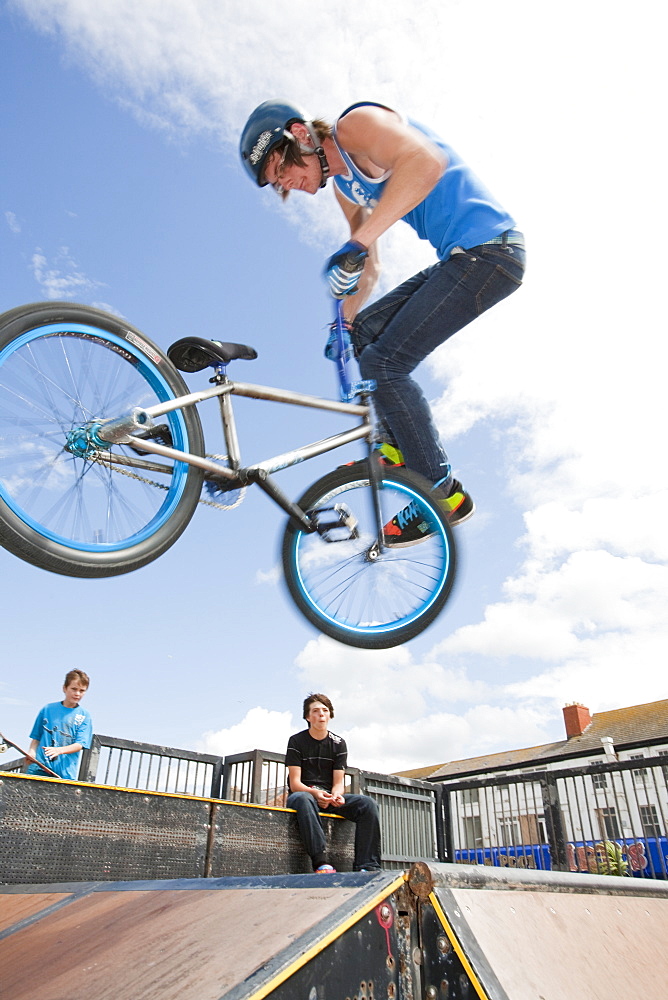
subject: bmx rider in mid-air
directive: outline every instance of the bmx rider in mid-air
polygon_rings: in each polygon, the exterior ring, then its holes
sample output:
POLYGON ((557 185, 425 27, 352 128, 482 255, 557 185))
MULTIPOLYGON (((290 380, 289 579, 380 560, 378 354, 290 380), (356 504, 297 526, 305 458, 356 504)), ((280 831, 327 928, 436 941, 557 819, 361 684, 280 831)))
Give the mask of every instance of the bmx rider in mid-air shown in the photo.
MULTIPOLYGON (((240 144, 242 161, 253 181, 260 186, 271 184, 284 199, 292 189, 314 194, 332 177, 337 200, 350 227, 350 239, 328 259, 325 270, 331 294, 344 300, 344 315, 364 380, 376 381, 375 401, 382 434, 381 461, 404 464, 427 479, 452 525, 461 523, 474 513, 474 501, 453 474, 426 399, 411 373, 436 347, 521 285, 525 262, 524 240, 515 223, 453 149, 428 128, 379 103, 359 102, 344 111, 334 125, 310 118, 293 103, 270 99, 254 110, 243 129, 240 144), (364 308, 379 275, 376 240, 401 218, 434 247, 438 261, 364 308)), ((384 528, 386 544, 398 547, 418 544, 431 529, 414 502, 396 515, 384 528)))

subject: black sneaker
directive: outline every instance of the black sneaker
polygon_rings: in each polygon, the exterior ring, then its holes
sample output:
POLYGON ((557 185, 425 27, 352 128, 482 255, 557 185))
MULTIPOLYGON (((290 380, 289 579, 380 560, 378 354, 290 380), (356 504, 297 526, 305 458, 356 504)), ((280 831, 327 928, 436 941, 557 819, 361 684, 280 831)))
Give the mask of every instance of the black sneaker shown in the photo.
POLYGON ((425 515, 424 509, 416 501, 412 502, 400 511, 383 527, 384 540, 387 545, 396 548, 405 547, 417 544, 433 533, 432 525, 425 515))
MULTIPOLYGON (((470 518, 475 511, 475 505, 471 497, 464 489, 461 483, 457 480, 453 480, 451 491, 447 497, 439 497, 439 503, 445 511, 448 518, 448 522, 452 526, 462 523, 470 518)), ((439 492, 438 486, 433 492, 438 496, 439 492)))
MULTIPOLYGON (((416 501, 412 501, 384 526, 384 540, 387 545, 396 548, 412 546, 419 543, 433 533, 433 528, 422 506, 416 501)), ((444 510, 451 525, 459 524, 471 517, 475 509, 473 500, 458 481, 454 480, 448 497, 440 497, 438 487, 434 491, 439 503, 444 510)))

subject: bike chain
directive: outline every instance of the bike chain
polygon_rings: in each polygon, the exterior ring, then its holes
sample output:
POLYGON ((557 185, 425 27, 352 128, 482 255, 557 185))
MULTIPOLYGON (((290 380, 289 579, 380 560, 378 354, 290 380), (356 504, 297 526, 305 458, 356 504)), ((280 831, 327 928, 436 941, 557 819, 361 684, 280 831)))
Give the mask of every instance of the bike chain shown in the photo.
MULTIPOLYGON (((131 471, 104 462, 104 456, 99 454, 89 456, 92 461, 95 461, 114 471, 133 479, 166 491, 170 488, 166 485, 149 479, 131 471)), ((233 504, 224 504, 211 500, 206 499, 200 496, 198 502, 221 510, 232 510, 239 506, 244 500, 247 488, 245 486, 238 489, 239 496, 233 504)), ((220 461, 226 461, 229 456, 225 455, 208 454, 204 457, 220 461)))

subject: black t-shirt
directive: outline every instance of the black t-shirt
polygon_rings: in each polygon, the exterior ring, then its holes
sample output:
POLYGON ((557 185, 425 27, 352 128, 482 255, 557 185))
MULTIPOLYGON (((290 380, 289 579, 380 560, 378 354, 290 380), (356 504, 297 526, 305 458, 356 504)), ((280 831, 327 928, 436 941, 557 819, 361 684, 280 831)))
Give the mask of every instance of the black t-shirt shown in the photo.
POLYGON ((333 770, 345 771, 347 763, 347 747, 344 739, 330 732, 323 740, 314 739, 307 729, 294 735, 289 739, 285 761, 287 766, 301 766, 301 779, 303 783, 331 792, 333 783, 333 770))

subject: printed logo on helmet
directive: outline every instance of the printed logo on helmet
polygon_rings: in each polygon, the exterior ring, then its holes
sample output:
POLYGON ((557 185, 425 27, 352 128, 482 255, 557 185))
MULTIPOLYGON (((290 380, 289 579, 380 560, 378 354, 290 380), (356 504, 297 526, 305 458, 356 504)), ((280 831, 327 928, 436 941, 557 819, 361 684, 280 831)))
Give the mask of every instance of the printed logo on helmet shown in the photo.
POLYGON ((250 153, 249 158, 250 162, 254 165, 259 161, 262 155, 271 141, 272 135, 271 131, 264 131, 258 138, 250 153))

